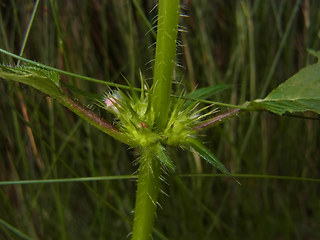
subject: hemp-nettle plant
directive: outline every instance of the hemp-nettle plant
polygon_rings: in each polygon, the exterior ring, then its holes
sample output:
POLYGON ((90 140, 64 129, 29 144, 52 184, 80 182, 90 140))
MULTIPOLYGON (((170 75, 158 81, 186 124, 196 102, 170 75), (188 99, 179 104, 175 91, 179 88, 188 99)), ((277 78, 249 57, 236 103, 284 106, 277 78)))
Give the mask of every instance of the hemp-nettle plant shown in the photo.
MULTIPOLYGON (((158 9, 156 46, 153 81, 150 87, 141 74, 141 85, 139 90, 130 85, 126 87, 116 85, 114 90, 110 89, 95 103, 101 108, 109 112, 115 118, 112 124, 84 106, 70 95, 65 86, 60 80, 59 75, 63 74, 72 76, 72 74, 26 59, 1 49, 1 52, 26 62, 26 64, 14 66, 4 64, 0 68, 0 77, 7 80, 23 83, 39 90, 54 99, 91 124, 107 134, 135 149, 139 152, 138 162, 139 166, 136 199, 131 240, 151 240, 158 198, 161 186, 161 180, 176 170, 174 159, 171 159, 167 151, 168 146, 178 147, 187 150, 194 151, 205 160, 227 176, 232 176, 227 169, 203 143, 198 136, 198 132, 244 112, 266 110, 281 115, 287 112, 293 112, 312 111, 320 114, 320 65, 317 63, 306 67, 275 89, 265 99, 258 99, 239 105, 220 104, 230 107, 228 111, 220 113, 215 105, 209 104, 204 107, 200 107, 201 100, 196 99, 202 89, 198 89, 189 95, 183 91, 176 96, 172 94, 172 84, 175 67, 180 6, 179 0, 159 0, 158 9)), ((310 50, 313 55, 319 57, 320 53, 310 50)))

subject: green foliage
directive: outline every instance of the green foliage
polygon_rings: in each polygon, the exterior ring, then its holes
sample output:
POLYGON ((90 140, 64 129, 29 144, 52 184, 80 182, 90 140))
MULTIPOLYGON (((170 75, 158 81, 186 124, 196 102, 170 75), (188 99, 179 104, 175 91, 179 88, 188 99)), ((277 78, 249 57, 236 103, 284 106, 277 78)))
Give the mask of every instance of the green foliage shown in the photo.
MULTIPOLYGON (((320 114, 320 61, 312 65, 306 67, 301 70, 279 86, 270 93, 267 97, 263 99, 259 99, 255 100, 248 105, 248 110, 265 109, 275 113, 281 115, 286 112, 299 112, 312 111, 320 114)), ((314 54, 319 56, 319 52, 316 54, 314 54)))
POLYGON ((48 95, 49 95, 57 99, 63 98, 63 93, 59 86, 59 74, 53 71, 48 70, 43 68, 32 65, 24 65, 15 67, 3 65, 0 65, 0 77, 7 80, 19 82, 33 87, 48 95))
MULTIPOLYGON (((131 94, 127 95, 119 89, 116 91, 105 94, 105 99, 98 105, 114 114, 117 119, 118 127, 121 132, 117 133, 111 129, 107 131, 102 124, 101 127, 93 122, 98 122, 92 116, 90 111, 85 108, 68 97, 62 90, 59 85, 59 74, 53 71, 29 65, 14 67, 1 65, 0 77, 8 80, 20 82, 35 88, 48 95, 54 98, 77 114, 107 133, 119 139, 130 139, 126 141, 132 147, 151 147, 155 146, 155 156, 160 162, 170 169, 174 169, 174 165, 164 152, 164 148, 159 143, 175 146, 185 146, 189 144, 206 160, 223 172, 227 173, 226 169, 221 167, 222 165, 215 157, 211 157, 206 149, 207 154, 203 154, 203 147, 201 147, 193 141, 196 133, 193 129, 196 124, 201 124, 201 119, 213 113, 213 111, 200 115, 207 107, 196 111, 197 101, 190 105, 186 100, 180 98, 172 105, 170 109, 168 122, 166 128, 162 131, 155 130, 154 121, 157 114, 151 105, 151 94, 154 89, 143 89, 147 86, 142 79, 141 93, 139 97, 130 84, 131 94), (119 136, 122 133, 124 137, 119 136)), ((201 98, 208 97, 220 90, 227 88, 227 85, 204 89, 200 89, 193 93, 192 97, 197 96, 201 98)))
POLYGON ((221 162, 215 157, 213 153, 204 146, 199 140, 191 138, 190 137, 187 141, 190 146, 191 147, 203 158, 209 163, 213 165, 214 167, 218 169, 223 173, 229 176, 230 176, 230 174, 229 172, 221 162))

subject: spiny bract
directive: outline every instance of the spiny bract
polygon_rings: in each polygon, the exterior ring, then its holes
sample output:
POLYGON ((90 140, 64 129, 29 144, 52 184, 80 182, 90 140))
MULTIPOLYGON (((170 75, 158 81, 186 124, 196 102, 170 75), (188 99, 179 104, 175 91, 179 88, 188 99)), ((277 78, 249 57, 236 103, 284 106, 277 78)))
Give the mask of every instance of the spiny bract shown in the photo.
POLYGON ((173 99, 169 114, 170 114, 166 128, 162 131, 158 131, 154 125, 155 113, 152 107, 150 95, 151 89, 146 89, 144 84, 144 89, 141 89, 140 97, 133 89, 130 94, 125 94, 119 89, 106 93, 103 100, 103 104, 104 108, 113 114, 117 120, 116 122, 120 130, 130 138, 134 143, 134 147, 143 147, 150 146, 158 142, 167 145, 182 146, 188 142, 188 138, 194 138, 195 136, 194 126, 197 124, 206 116, 213 113, 213 110, 203 115, 199 114, 205 109, 211 106, 209 106, 196 111, 198 104, 197 102, 187 106, 187 101, 181 97, 173 99))

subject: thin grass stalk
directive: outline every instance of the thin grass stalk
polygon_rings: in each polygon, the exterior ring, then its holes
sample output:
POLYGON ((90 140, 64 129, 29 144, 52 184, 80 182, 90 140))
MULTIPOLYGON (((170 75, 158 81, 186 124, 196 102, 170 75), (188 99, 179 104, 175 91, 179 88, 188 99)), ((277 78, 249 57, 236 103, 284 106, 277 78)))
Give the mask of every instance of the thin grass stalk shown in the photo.
MULTIPOLYGON (((38 8, 39 0, 37 0, 35 3, 27 28, 20 51, 19 56, 22 56, 29 36, 32 24, 33 24, 34 18, 38 8)), ((26 128, 33 153, 35 157, 35 159, 40 169, 44 168, 43 167, 43 163, 40 156, 39 157, 38 151, 33 134, 31 128, 27 126, 26 128)), ((30 122, 29 120, 29 116, 27 108, 25 103, 24 98, 20 90, 18 90, 17 93, 18 98, 20 103, 20 107, 24 118, 26 122, 30 122)), ((21 61, 19 58, 16 65, 19 66, 21 61)), ((19 86, 19 83, 16 83, 17 86, 19 86)))

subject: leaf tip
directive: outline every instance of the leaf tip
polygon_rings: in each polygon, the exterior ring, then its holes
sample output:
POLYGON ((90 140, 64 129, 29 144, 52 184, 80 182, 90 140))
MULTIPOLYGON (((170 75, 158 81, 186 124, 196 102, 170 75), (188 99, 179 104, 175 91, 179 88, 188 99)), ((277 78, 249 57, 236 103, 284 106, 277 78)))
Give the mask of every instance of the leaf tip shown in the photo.
POLYGON ((307 49, 307 52, 313 56, 317 58, 318 62, 320 58, 320 51, 318 51, 311 49, 307 49))

